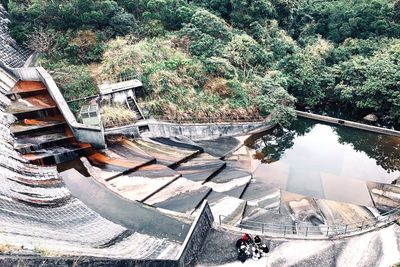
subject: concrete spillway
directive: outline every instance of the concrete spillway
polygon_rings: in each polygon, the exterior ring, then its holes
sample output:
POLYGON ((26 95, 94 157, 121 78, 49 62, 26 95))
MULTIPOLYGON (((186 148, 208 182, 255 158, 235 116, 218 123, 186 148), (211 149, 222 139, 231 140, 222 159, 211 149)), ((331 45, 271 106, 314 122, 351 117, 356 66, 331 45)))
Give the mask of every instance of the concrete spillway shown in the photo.
POLYGON ((0 61, 6 64, 11 67, 22 67, 27 59, 32 54, 31 50, 24 48, 17 44, 14 39, 12 39, 8 31, 8 25, 9 21, 7 12, 0 3, 0 61))
MULTIPOLYGON (((0 98, 0 179, 1 183, 0 192, 0 242, 15 245, 22 245, 28 249, 42 248, 64 254, 82 254, 86 255, 137 258, 137 259, 149 257, 156 258, 173 258, 178 250, 180 244, 164 238, 137 233, 133 230, 107 219, 73 196, 59 175, 55 167, 43 167, 30 164, 27 158, 14 149, 14 140, 11 130, 15 131, 19 145, 30 144, 30 149, 35 150, 35 138, 33 133, 42 127, 49 127, 51 123, 59 125, 61 120, 57 117, 47 120, 25 121, 10 127, 17 118, 4 111, 13 103, 5 98, 0 98), (149 246, 146 252, 138 250, 143 242, 148 242, 149 246), (160 252, 170 251, 169 256, 160 252)), ((37 140, 37 145, 42 145, 52 140, 37 140)), ((65 126, 61 122, 61 127, 65 126)))

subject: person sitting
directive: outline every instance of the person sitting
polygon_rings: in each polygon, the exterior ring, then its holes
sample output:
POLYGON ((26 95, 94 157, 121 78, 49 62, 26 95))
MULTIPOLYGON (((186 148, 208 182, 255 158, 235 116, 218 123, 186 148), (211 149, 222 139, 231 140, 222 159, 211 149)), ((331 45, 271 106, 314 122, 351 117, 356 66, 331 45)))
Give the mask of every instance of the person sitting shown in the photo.
POLYGON ((240 249, 239 248, 238 257, 237 255, 238 260, 242 262, 243 263, 247 260, 248 256, 244 250, 240 249))
POLYGON ((261 247, 261 238, 257 235, 256 237, 255 235, 254 241, 255 245, 259 248, 261 247))
POLYGON ((269 251, 268 246, 266 244, 262 244, 261 247, 262 256, 267 256, 265 255, 269 253, 269 251))
POLYGON ((244 243, 245 241, 247 245, 252 244, 253 242, 253 241, 250 235, 246 233, 243 233, 242 240, 244 240, 244 243))
POLYGON ((261 253, 259 249, 258 250, 257 246, 255 246, 252 248, 253 252, 252 259, 256 261, 260 259, 261 257, 261 253))

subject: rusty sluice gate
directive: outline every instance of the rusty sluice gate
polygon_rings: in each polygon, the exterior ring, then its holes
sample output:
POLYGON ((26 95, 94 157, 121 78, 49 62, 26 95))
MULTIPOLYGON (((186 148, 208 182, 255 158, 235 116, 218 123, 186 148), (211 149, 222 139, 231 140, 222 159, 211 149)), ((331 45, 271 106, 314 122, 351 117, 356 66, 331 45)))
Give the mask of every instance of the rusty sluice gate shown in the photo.
POLYGON ((92 151, 90 144, 81 144, 77 142, 54 101, 48 92, 44 84, 40 82, 19 81, 8 95, 12 102, 11 106, 7 110, 19 119, 10 127, 16 139, 16 149, 23 154, 24 158, 37 165, 52 165, 75 159, 80 156, 83 156, 92 151))
POLYGON ((43 83, 39 82, 20 81, 16 85, 7 95, 12 100, 12 104, 7 110, 19 119, 10 127, 16 139, 15 149, 21 153, 25 159, 34 164, 43 166, 48 165, 57 165, 68 161, 72 161, 84 156, 89 160, 90 164, 105 171, 114 171, 120 173, 127 173, 156 160, 139 152, 123 148, 123 140, 116 146, 117 141, 112 143, 112 149, 99 152, 95 151, 90 144, 80 143, 76 140, 56 104, 50 95, 43 83))

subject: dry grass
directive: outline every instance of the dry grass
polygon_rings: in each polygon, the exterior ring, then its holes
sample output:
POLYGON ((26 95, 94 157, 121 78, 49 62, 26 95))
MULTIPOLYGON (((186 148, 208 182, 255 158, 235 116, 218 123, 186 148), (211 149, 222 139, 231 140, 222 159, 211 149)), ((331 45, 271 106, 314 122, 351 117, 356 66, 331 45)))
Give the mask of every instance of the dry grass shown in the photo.
POLYGON ((14 248, 16 247, 14 247, 9 244, 0 244, 0 254, 7 254, 16 249, 14 248))
POLYGON ((204 86, 204 91, 216 94, 220 96, 221 97, 228 97, 230 94, 230 90, 227 84, 229 82, 225 79, 220 77, 216 77, 207 81, 205 85, 204 86))
POLYGON ((122 126, 135 123, 138 119, 134 113, 131 110, 124 106, 120 105, 116 105, 112 106, 108 105, 102 106, 102 110, 101 114, 104 127, 108 128, 122 126))

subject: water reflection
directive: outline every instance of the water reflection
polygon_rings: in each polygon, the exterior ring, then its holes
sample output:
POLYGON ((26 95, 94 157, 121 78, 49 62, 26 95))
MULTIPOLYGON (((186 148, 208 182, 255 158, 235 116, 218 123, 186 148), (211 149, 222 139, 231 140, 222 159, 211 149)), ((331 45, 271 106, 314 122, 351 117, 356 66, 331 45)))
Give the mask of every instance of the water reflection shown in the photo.
POLYGON ((366 203, 370 202, 365 181, 371 181, 389 183, 400 176, 400 138, 383 135, 341 126, 334 126, 317 122, 313 120, 300 118, 288 128, 277 128, 253 141, 251 145, 255 150, 253 157, 263 162, 254 173, 255 178, 266 183, 279 184, 284 190, 309 196, 349 202, 348 193, 342 194, 340 188, 347 184, 350 191, 354 191, 354 198, 359 202, 366 203))
POLYGON ((315 125, 312 121, 299 119, 292 123, 292 125, 288 129, 280 127, 277 127, 253 142, 252 147, 257 150, 254 156, 255 159, 259 159, 263 163, 271 163, 279 160, 285 152, 287 150, 291 148, 294 144, 294 139, 297 137, 302 136, 310 132, 315 125))

